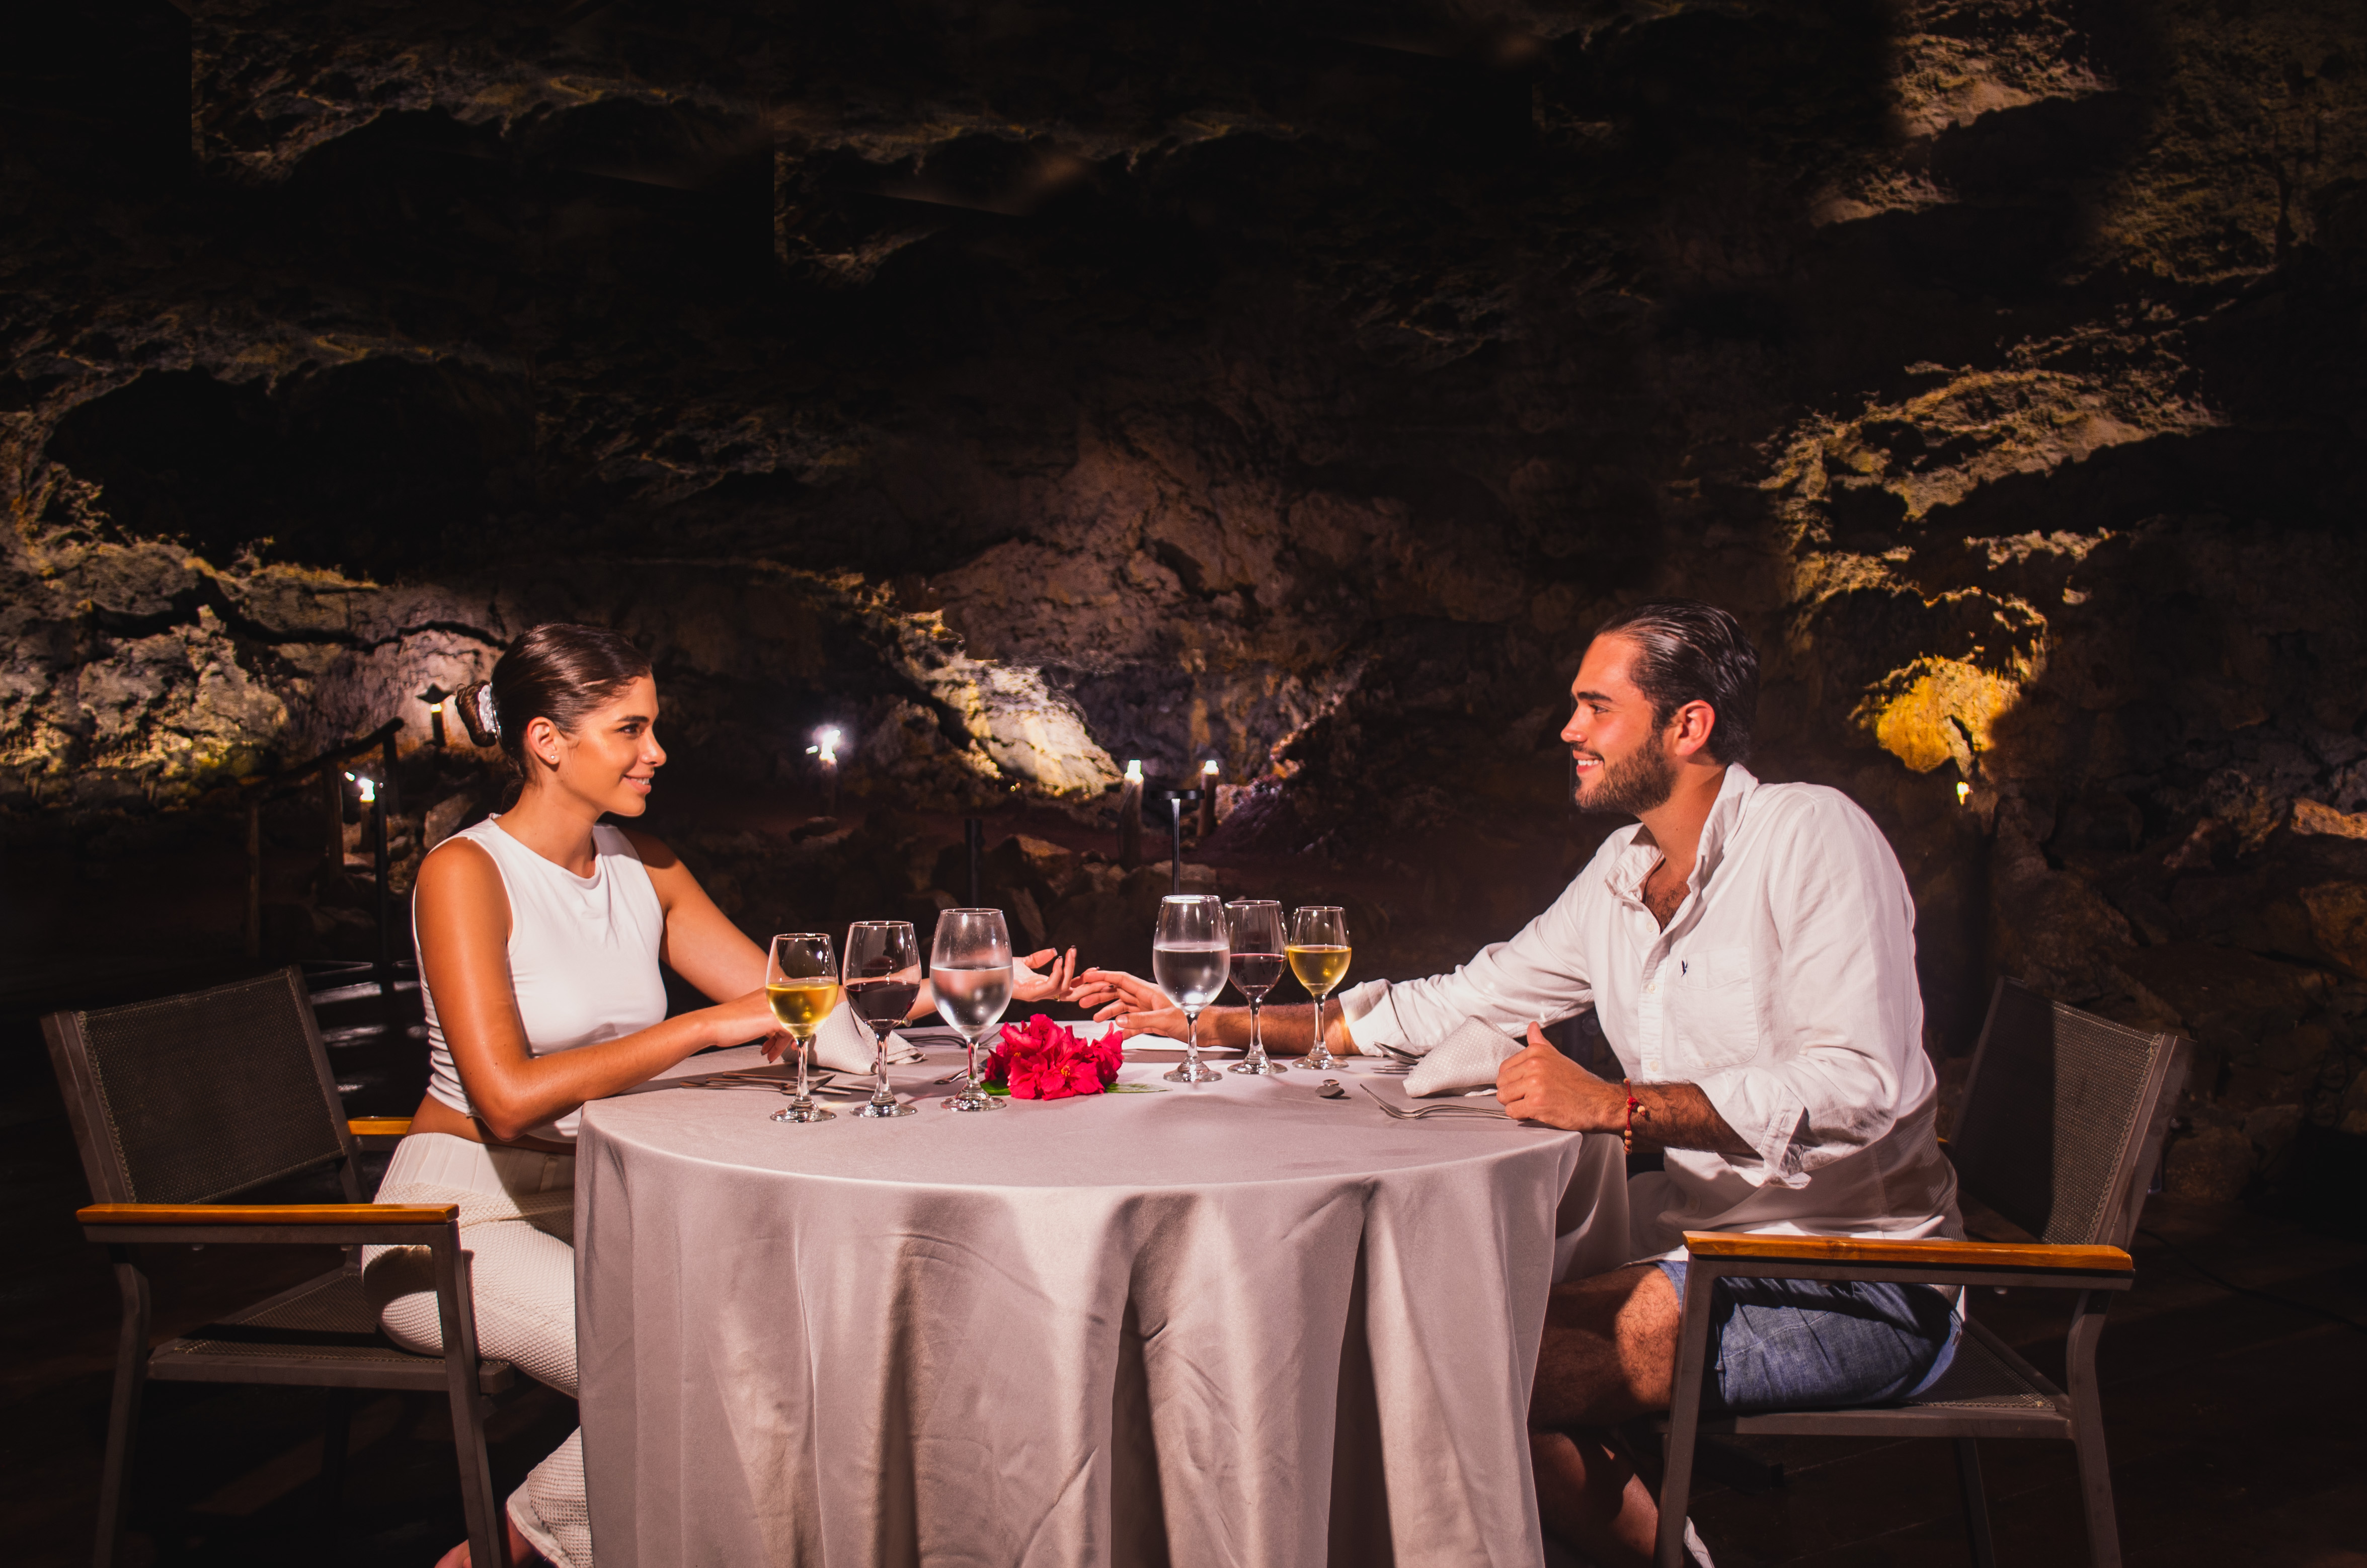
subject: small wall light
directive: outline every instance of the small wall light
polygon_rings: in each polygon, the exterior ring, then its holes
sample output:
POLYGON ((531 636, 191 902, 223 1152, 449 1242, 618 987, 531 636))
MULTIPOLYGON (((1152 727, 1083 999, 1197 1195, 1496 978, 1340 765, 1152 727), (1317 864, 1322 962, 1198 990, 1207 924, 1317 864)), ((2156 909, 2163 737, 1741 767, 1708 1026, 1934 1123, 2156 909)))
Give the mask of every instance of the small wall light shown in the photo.
POLYGON ((447 743, 444 717, 444 704, 454 694, 442 688, 439 684, 432 684, 419 694, 419 698, 426 706, 430 720, 431 744, 437 749, 445 748, 447 743))

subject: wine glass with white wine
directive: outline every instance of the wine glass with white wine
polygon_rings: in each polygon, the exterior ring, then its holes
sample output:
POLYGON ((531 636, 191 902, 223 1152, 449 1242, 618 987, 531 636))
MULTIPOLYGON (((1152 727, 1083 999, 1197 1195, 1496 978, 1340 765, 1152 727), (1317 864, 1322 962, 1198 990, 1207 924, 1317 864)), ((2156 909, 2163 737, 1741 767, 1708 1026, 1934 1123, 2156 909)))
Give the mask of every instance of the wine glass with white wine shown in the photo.
POLYGON ((1154 940, 1153 971, 1158 986, 1184 1011, 1190 1027, 1185 1062, 1161 1076, 1165 1081, 1193 1084, 1217 1081, 1222 1074, 1199 1061, 1195 1022, 1201 1011, 1223 991, 1229 977, 1230 943, 1224 905, 1215 894, 1170 895, 1162 900, 1154 940))
POLYGON ((841 999, 841 983, 831 937, 824 933, 776 934, 772 939, 765 975, 766 996, 775 1017, 792 1040, 798 1055, 797 1092, 790 1104, 773 1113, 773 1120, 794 1123, 811 1123, 835 1119, 834 1113, 812 1101, 810 1092, 810 1043, 817 1029, 841 999))
POLYGON ((1310 1071, 1326 1071, 1336 1067, 1338 1061, 1326 1048, 1323 1023, 1324 1002, 1344 979, 1353 952, 1342 906, 1301 906, 1293 915, 1285 955, 1293 972, 1315 1000, 1314 1047, 1297 1065, 1310 1071))
POLYGON ((939 1012, 968 1044, 968 1081, 961 1091, 946 1103, 956 1111, 985 1111, 1002 1108, 1002 1101, 986 1095, 978 1062, 978 1041, 999 1023, 1012 998, 1014 956, 1003 912, 993 909, 950 909, 940 913, 933 944, 930 978, 939 1012))

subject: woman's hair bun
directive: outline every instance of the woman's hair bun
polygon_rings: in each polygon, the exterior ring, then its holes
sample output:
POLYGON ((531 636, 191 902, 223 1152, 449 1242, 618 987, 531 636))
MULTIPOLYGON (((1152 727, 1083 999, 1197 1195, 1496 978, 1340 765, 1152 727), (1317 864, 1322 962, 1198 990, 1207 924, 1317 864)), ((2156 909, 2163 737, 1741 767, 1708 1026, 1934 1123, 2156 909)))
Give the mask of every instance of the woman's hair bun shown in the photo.
POLYGON ((493 688, 490 682, 479 681, 466 684, 454 694, 454 704, 473 744, 482 748, 499 744, 501 729, 493 688))
POLYGON ((548 719, 561 733, 573 734, 580 724, 632 682, 651 673, 650 659, 622 635, 607 629, 562 623, 543 623, 527 630, 496 662, 488 681, 466 685, 455 695, 465 724, 477 745, 498 746, 522 778, 530 775, 524 737, 538 718, 548 719))

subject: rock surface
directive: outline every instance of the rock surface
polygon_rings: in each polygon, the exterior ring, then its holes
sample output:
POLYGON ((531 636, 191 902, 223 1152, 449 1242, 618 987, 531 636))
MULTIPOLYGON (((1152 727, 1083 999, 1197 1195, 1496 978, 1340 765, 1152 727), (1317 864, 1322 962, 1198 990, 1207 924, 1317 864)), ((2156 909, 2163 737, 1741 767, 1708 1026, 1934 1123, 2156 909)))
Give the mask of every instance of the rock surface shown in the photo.
MULTIPOLYGON (((623 626, 657 658, 681 771, 756 791, 810 790, 812 731, 849 731, 842 788, 870 811, 1055 805, 1094 825, 1127 757, 1173 777, 1215 756, 1240 794, 1207 857, 1361 875, 1405 962, 1447 962, 1525 917, 1602 831, 1558 808, 1560 685, 1604 611, 1652 592, 1714 597, 1747 617, 1768 658, 1761 769, 1847 789, 1889 832, 1916 890, 1934 1049, 1962 1053, 2000 968, 2079 1004, 2195 1033, 2211 1059, 2172 1176, 2214 1192, 2261 1177, 2301 1128, 2359 1130, 2359 1002, 2367 970, 2367 28, 2341 0, 2070 6, 2049 0, 1231 7, 984 7, 896 22, 785 6, 392 5, 390 0, 106 2, 8 23, 48 75, 11 77, 0 176, 1 808, 17 844, 214 831, 231 785, 400 716, 407 751, 427 743, 423 690, 473 676, 526 625, 561 615, 623 626)), ((825 874, 900 900, 945 890, 928 841, 866 829, 711 851, 714 877, 825 874)), ((1132 879, 1043 868, 1010 870, 1047 940, 1138 914, 1132 879)))

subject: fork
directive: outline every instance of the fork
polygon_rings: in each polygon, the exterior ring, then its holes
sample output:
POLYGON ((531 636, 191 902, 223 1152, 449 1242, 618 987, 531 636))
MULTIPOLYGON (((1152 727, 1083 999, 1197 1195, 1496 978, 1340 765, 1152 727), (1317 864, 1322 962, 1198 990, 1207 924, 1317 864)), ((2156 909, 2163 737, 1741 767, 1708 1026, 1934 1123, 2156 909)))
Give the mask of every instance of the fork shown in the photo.
POLYGON ((1508 1113, 1500 1108, 1493 1108, 1456 1102, 1431 1105, 1410 1110, 1398 1108, 1366 1085, 1360 1085, 1382 1109, 1393 1118, 1400 1119, 1419 1119, 1436 1115, 1461 1115, 1509 1119, 1508 1113))

